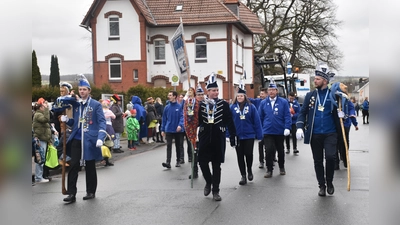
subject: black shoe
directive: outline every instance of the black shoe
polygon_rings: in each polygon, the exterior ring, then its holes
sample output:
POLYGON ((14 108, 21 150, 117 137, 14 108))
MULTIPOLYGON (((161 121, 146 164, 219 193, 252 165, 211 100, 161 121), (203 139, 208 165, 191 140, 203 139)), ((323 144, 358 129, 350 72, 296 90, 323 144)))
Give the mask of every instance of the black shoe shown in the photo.
POLYGON ((162 166, 167 168, 171 168, 171 167, 170 163, 162 163, 162 166))
POLYGON ((276 157, 272 160, 275 162, 277 162, 278 161, 276 157))
POLYGON ((347 159, 345 160, 343 160, 343 164, 346 169, 347 167, 347 159))
POLYGON ((70 194, 70 195, 67 196, 69 197, 64 198, 63 201, 68 203, 72 203, 76 201, 76 199, 75 195, 70 194))
MULTIPOLYGON (((197 179, 198 177, 198 173, 194 173, 193 176, 193 179, 197 179)), ((190 180, 192 175, 189 175, 189 178, 190 180)))
POLYGON ((333 195, 334 193, 334 188, 333 184, 329 184, 331 185, 328 185, 327 190, 327 192, 329 195, 333 195))
POLYGON ((299 150, 295 149, 293 151, 294 154, 298 154, 299 152, 299 150))
POLYGON ((181 166, 179 161, 177 162, 176 163, 175 167, 180 167, 181 166))
POLYGON ((189 159, 188 162, 191 163, 192 161, 192 159, 189 159))
POLYGON ((180 159, 179 163, 182 164, 184 164, 185 163, 184 159, 180 159))
POLYGON ((121 146, 118 148, 121 149, 123 147, 121 146))
POLYGON ((113 149, 113 152, 116 153, 122 153, 125 152, 119 149, 113 149))
POLYGON ((248 176, 248 180, 250 181, 254 180, 252 179, 254 178, 252 173, 249 173, 248 176))
POLYGON ((220 193, 213 193, 213 199, 216 201, 221 201, 222 199, 220 195, 218 194, 220 193))
POLYGON ((272 176, 272 171, 267 171, 267 172, 264 176, 264 178, 271 178, 272 176))
POLYGON ((319 196, 326 196, 326 187, 324 186, 320 186, 320 189, 318 193, 319 196))
POLYGON ((83 200, 87 200, 94 199, 95 198, 95 194, 93 193, 87 193, 87 195, 83 197, 83 200))
POLYGON ((239 185, 245 185, 247 182, 246 176, 244 175, 243 174, 239 183, 239 185))
POLYGON ((263 167, 264 169, 264 163, 262 162, 261 161, 258 168, 262 169, 263 167))
POLYGON ((286 152, 286 154, 289 154, 290 153, 290 149, 287 149, 286 152))
POLYGON ((285 168, 280 168, 280 175, 286 175, 286 173, 285 168))
POLYGON ((107 166, 114 166, 114 164, 109 162, 108 162, 104 165, 107 166))
POLYGON ((211 184, 206 184, 206 185, 204 189, 204 195, 207 196, 211 193, 211 184))

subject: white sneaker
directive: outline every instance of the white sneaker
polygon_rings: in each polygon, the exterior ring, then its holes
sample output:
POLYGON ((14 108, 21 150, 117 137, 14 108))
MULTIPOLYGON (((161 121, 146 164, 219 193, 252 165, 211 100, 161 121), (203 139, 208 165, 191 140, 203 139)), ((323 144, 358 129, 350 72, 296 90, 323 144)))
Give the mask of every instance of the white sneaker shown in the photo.
POLYGON ((149 140, 147 143, 149 143, 149 144, 154 142, 150 139, 149 140))
POLYGON ((50 181, 50 180, 42 178, 40 181, 36 181, 36 183, 45 183, 50 181))

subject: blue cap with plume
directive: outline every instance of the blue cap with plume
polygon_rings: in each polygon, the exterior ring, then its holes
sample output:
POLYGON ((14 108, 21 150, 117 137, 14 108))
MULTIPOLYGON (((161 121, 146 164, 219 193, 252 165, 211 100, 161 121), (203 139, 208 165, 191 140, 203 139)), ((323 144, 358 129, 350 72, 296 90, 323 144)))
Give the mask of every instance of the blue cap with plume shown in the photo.
POLYGON ((200 84, 201 83, 199 83, 196 90, 196 94, 203 94, 204 92, 200 84))
POLYGON ((81 87, 86 87, 90 89, 91 89, 90 84, 86 77, 85 78, 84 74, 79 74, 77 75, 78 77, 78 86, 81 87))
POLYGON ((239 83, 238 90, 237 94, 242 94, 246 95, 245 85, 244 84, 242 80, 239 80, 239 83))
POLYGON ((269 87, 267 88, 273 88, 277 89, 277 86, 273 78, 270 78, 269 87))
POLYGON ((319 76, 328 81, 328 83, 332 80, 335 74, 331 72, 330 71, 328 65, 324 62, 318 62, 318 63, 315 70, 315 76, 319 76))
POLYGON ((60 87, 64 87, 68 89, 68 94, 72 88, 73 88, 71 84, 67 82, 61 82, 60 85, 60 87))
POLYGON ((210 75, 206 85, 206 89, 208 90, 212 88, 218 88, 218 86, 216 78, 214 73, 213 71, 210 75))

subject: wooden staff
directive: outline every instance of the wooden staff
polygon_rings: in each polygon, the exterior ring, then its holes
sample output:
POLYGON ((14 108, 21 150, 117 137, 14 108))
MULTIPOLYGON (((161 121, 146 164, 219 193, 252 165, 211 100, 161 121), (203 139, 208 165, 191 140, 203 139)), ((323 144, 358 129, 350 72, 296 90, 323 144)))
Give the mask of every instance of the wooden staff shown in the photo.
MULTIPOLYGON (((347 190, 350 191, 350 185, 351 181, 350 176, 350 162, 349 157, 348 146, 345 131, 344 129, 343 118, 338 118, 340 119, 340 123, 342 131, 342 134, 346 152, 347 168, 347 180, 348 178, 347 186, 347 190)), ((341 97, 339 95, 339 111, 342 111, 341 97)))
MULTIPOLYGON (((62 171, 62 193, 63 195, 67 195, 66 187, 65 186, 65 182, 66 158, 66 123, 61 121, 60 115, 59 119, 62 133, 63 133, 63 148, 62 171)), ((63 115, 66 115, 65 109, 63 112, 63 115)))

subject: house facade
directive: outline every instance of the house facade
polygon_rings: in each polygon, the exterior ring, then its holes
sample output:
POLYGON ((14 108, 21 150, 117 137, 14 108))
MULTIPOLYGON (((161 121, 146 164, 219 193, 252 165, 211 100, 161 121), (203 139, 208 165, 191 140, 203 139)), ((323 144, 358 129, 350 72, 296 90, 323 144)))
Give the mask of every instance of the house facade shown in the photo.
MULTIPOLYGON (((253 60, 254 34, 265 33, 256 15, 238 0, 172 0, 168 1, 154 0, 94 0, 80 26, 92 33, 92 48, 94 84, 99 87, 107 82, 115 91, 126 91, 133 86, 140 84, 150 87, 171 87, 173 75, 178 75, 170 43, 171 39, 182 19, 190 72, 190 86, 196 87, 199 82, 203 88, 211 72, 217 74, 217 81, 220 88, 220 98, 229 99, 234 98, 235 87, 241 78, 244 82, 249 96, 254 96, 254 90, 249 87, 253 85, 254 64, 253 60)), ((177 88, 186 90, 189 86, 189 80, 179 84, 177 88)))

